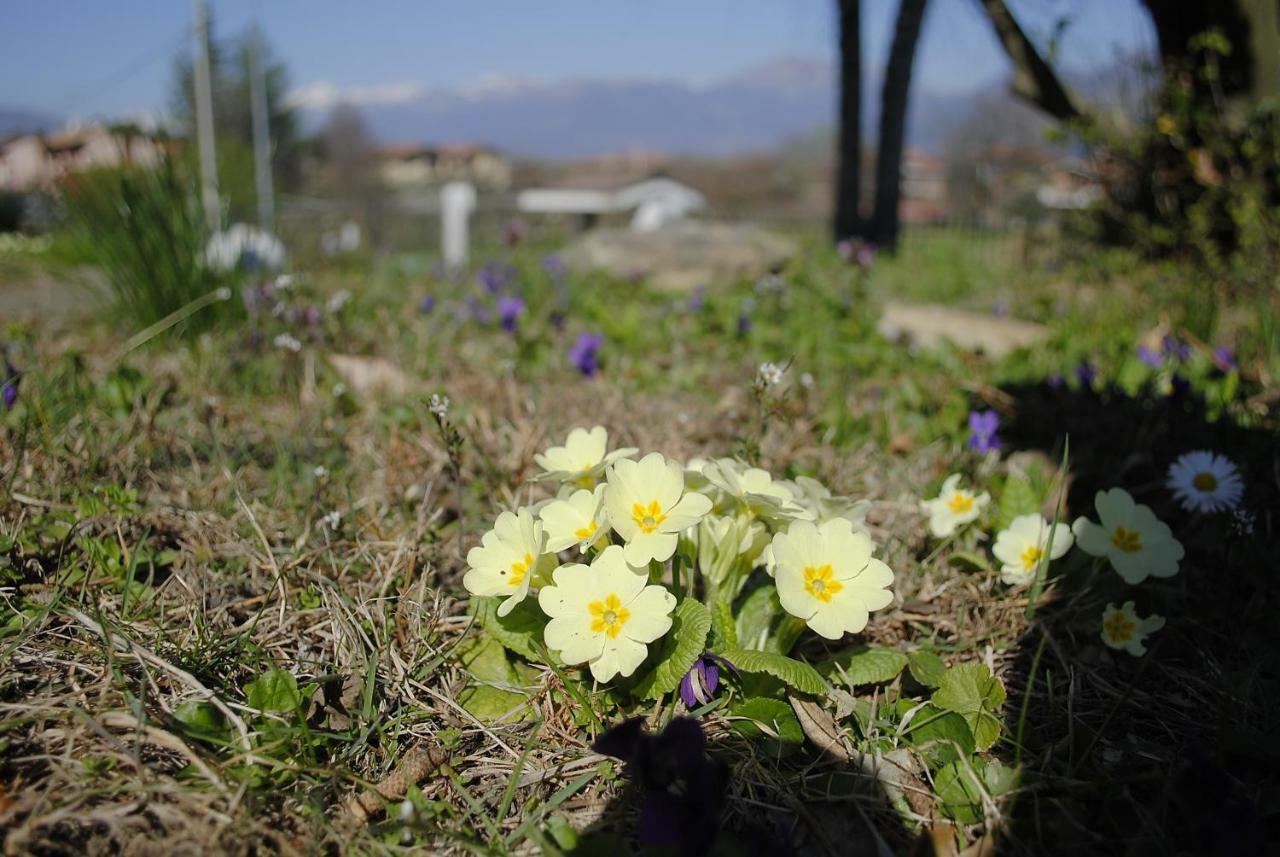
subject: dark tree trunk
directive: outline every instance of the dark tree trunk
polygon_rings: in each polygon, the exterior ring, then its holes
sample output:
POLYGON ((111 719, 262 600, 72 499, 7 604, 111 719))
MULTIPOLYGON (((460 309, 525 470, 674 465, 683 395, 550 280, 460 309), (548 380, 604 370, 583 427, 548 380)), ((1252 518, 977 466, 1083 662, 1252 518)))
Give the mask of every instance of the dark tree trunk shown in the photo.
POLYGON ((861 139, 860 108, 861 78, 860 33, 860 0, 839 0, 840 56, 840 83, 839 126, 835 199, 834 236, 837 241, 856 235, 860 230, 859 205, 860 195, 861 139))
POLYGON ((1256 99, 1280 93, 1280 5, 1274 0, 1143 0, 1155 26, 1162 63, 1166 70, 1180 70, 1196 57, 1189 44, 1194 37, 1210 29, 1218 29, 1231 43, 1231 53, 1219 59, 1222 92, 1229 96, 1240 95, 1256 99))
POLYGON ((877 157, 874 212, 869 237, 877 246, 891 251, 896 249, 900 226, 898 210, 901 192, 901 170, 910 83, 915 52, 925 10, 926 0, 901 0, 884 79, 877 157))
POLYGON ((1014 66, 1013 92, 1056 119, 1063 121, 1076 118, 1080 114, 1070 96, 1049 64, 1041 57, 1033 44, 1025 34, 1003 0, 980 0, 1001 44, 1014 66))

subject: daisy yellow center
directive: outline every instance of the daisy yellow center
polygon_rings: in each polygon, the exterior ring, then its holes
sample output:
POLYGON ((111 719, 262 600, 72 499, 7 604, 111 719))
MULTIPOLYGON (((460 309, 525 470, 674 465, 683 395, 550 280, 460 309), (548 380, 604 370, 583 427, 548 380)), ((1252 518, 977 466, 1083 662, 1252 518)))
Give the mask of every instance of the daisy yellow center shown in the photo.
POLYGON ((632 511, 633 519, 636 524, 644 534, 652 534, 667 519, 662 510, 661 506, 657 500, 653 500, 646 506, 640 503, 634 503, 632 511))
POLYGON ((1122 643, 1131 640, 1135 629, 1135 623, 1122 612, 1115 612, 1105 618, 1103 624, 1104 631, 1111 640, 1122 643))
POLYGON ((956 514, 962 514, 970 511, 974 506, 974 498, 962 492, 955 492, 947 502, 947 506, 956 514))
POLYGON ((816 568, 809 566, 805 567, 803 571, 806 592, 823 603, 830 603, 833 597, 845 587, 840 581, 834 579, 831 564, 825 564, 816 568))
POLYGON ((1034 570, 1044 555, 1044 551, 1038 545, 1029 545, 1024 549, 1020 555, 1020 560, 1026 570, 1030 571, 1034 570))
POLYGON ((593 518, 586 526, 582 527, 575 530, 575 535, 579 540, 584 540, 594 535, 598 529, 598 524, 593 518))
POLYGON ((534 563, 534 558, 531 554, 526 552, 522 560, 515 563, 511 566, 510 573, 507 583, 512 586, 517 587, 521 585, 534 563))
POLYGON ((1117 526, 1111 539, 1113 545, 1125 553, 1134 553, 1138 552, 1142 549, 1142 545, 1140 533, 1135 530, 1130 530, 1123 526, 1117 526))
POLYGON ((630 611, 623 607, 620 598, 615 594, 610 594, 602 601, 595 601, 588 604, 588 609, 592 618, 591 629, 593 633, 605 633, 611 639, 616 639, 631 615, 630 611))
POLYGON ((1213 492, 1218 486, 1218 480, 1212 473, 1206 472, 1200 472, 1192 479, 1192 485, 1198 490, 1202 492, 1213 492))

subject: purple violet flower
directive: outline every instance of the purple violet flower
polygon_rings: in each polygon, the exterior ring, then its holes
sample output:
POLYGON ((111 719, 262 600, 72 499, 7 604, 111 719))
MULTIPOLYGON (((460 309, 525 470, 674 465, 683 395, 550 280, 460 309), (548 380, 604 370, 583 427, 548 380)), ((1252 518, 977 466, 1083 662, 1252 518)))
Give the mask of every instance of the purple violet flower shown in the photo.
POLYGON ((1162 357, 1145 344, 1140 344, 1137 349, 1137 355, 1139 360, 1145 364, 1153 368, 1160 368, 1163 363, 1162 357))
POLYGON ((6 358, 4 362, 4 382, 2 392, 0 392, 0 400, 6 410, 12 409, 17 402, 21 377, 21 372, 6 358))
POLYGON ((1064 385, 1065 381, 1063 374, 1057 371, 1050 373, 1046 380, 1047 385, 1052 389, 1059 389, 1064 385))
POLYGON ((1091 388, 1097 376, 1097 370, 1088 362, 1083 362, 1076 367, 1075 372, 1077 379, 1082 386, 1086 388, 1091 388))
POLYGON ((578 371, 585 377, 592 377, 598 372, 598 353, 604 341, 603 333, 582 333, 570 350, 570 360, 578 371))
POLYGON ((1180 361, 1184 361, 1190 358, 1191 354, 1190 345, 1178 337, 1171 335, 1166 335, 1163 339, 1163 349, 1165 356, 1173 358, 1180 361))
POLYGON ((545 273, 554 279, 559 279, 567 274, 568 269, 562 258, 556 254, 550 254, 543 257, 541 261, 541 265, 545 273))
POLYGON ((505 290, 513 283, 517 275, 517 271, 512 265, 492 261, 484 264, 477 272, 477 281, 491 294, 496 295, 505 290))
POLYGON ((1238 371, 1239 367, 1234 351, 1231 347, 1219 345, 1213 348, 1211 357, 1216 369, 1223 374, 1238 371))
POLYGON ((682 679, 679 686, 679 694, 687 709, 691 710, 707 703, 714 698, 719 684, 720 666, 737 673, 736 667, 726 659, 710 653, 705 653, 696 660, 691 668, 682 679))
POLYGON ((687 306, 689 311, 695 313, 699 312, 704 308, 708 289, 705 285, 696 286, 689 298, 687 306))
POLYGON ((519 318, 524 314, 526 307, 524 300, 517 296, 505 296, 498 299, 497 306, 501 328, 508 333, 515 333, 519 323, 519 318))
POLYGON ((418 307, 419 311, 424 314, 429 314, 437 307, 437 298, 433 295, 425 295, 420 299, 418 307))
POLYGON ((971 432, 967 448, 982 454, 1001 449, 1002 442, 997 433, 1000 422, 998 414, 994 410, 976 411, 970 413, 968 420, 968 426, 971 432))

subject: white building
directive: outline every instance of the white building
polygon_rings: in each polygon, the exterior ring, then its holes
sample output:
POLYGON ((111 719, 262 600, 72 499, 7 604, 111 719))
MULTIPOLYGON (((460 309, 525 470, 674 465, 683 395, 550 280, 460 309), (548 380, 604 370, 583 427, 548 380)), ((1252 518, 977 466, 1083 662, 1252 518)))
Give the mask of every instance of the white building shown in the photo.
POLYGON ((677 221, 706 208, 707 200, 701 192, 669 177, 657 176, 612 188, 564 187, 532 188, 520 191, 516 198, 517 208, 523 213, 572 215, 590 219, 603 215, 630 214, 630 227, 636 231, 652 231, 668 223, 677 221))

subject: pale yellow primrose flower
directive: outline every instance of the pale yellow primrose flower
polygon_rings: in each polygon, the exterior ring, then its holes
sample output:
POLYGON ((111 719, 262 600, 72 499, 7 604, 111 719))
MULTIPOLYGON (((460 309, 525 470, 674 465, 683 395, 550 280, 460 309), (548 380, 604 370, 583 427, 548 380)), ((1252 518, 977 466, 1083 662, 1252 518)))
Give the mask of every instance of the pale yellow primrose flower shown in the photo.
POLYGON ((841 518, 849 521, 856 531, 869 532, 866 525, 866 517, 871 505, 867 500, 854 501, 847 497, 834 495, 827 487, 817 480, 806 476, 797 476, 794 481, 780 480, 781 484, 791 489, 796 504, 800 506, 804 513, 802 517, 820 525, 829 521, 841 518))
POLYGON ((827 639, 837 640, 846 632, 855 633, 866 627, 870 612, 888 606, 894 598, 889 588, 895 577, 887 565, 871 556, 873 547, 870 537, 854 530, 850 521, 837 518, 819 526, 807 521, 794 522, 787 532, 775 535, 769 550, 780 602, 787 612, 805 621, 812 630, 827 639))
POLYGON ((753 468, 729 458, 722 458, 704 465, 701 471, 706 480, 743 510, 769 521, 788 521, 805 516, 804 510, 796 503, 793 493, 784 483, 774 480, 768 472, 759 468, 753 468))
POLYGON ((1050 524, 1040 515, 1035 513, 1016 517, 1006 529, 998 534, 992 550, 996 558, 1002 563, 1001 580, 1007 585, 1020 586, 1029 584, 1034 577, 1037 568, 1048 552, 1048 561, 1057 560, 1070 549, 1074 541, 1071 529, 1065 524, 1054 524, 1052 531, 1052 544, 1050 549, 1050 524))
POLYGON ((567 665, 587 662, 596 681, 605 682, 617 675, 629 677, 647 657, 647 645, 663 636, 672 626, 671 613, 677 603, 675 597, 662 586, 648 585, 646 575, 626 563, 621 546, 612 545, 604 549, 591 565, 567 564, 555 569, 553 585, 543 587, 538 594, 539 606, 551 618, 544 631, 544 641, 567 665))
POLYGON ((986 492, 976 494, 970 490, 960 487, 961 474, 951 474, 944 482, 937 498, 921 501, 922 511, 929 515, 929 525, 931 534, 936 538, 947 538, 953 535, 961 525, 971 522, 977 519, 990 501, 990 495, 986 492))
POLYGON ((546 540, 542 523, 536 520, 529 509, 523 507, 515 514, 506 510, 499 515, 492 530, 483 535, 480 546, 472 548, 466 557, 469 568, 463 579, 463 585, 470 594, 478 596, 506 596, 497 611, 499 616, 505 616, 526 597, 535 578, 543 579, 555 562, 554 556, 546 552, 546 540))
POLYGON ((625 542, 626 563, 643 569, 650 560, 665 561, 674 554, 680 533, 698 523, 711 509, 711 500, 700 493, 685 492, 682 467, 676 462, 667 460, 659 453, 651 453, 637 462, 625 459, 614 462, 607 470, 607 482, 604 498, 610 526, 625 542))
POLYGON ((770 541, 770 535, 764 524, 747 515, 735 516, 711 515, 705 517, 700 521, 696 532, 698 569, 704 576, 719 583, 735 568, 752 569, 758 564, 770 541))
POLYGON ((1123 650, 1136 657, 1146 654, 1145 638, 1164 627, 1165 619, 1158 615, 1152 615, 1144 619, 1136 615, 1133 601, 1126 601, 1118 610, 1113 602, 1108 604, 1102 618, 1101 638, 1106 645, 1112 649, 1123 650))
POLYGON ((638 450, 634 448, 621 448, 611 452, 607 451, 608 437, 607 430, 601 426, 596 426, 588 430, 580 427, 571 430, 564 445, 549 448, 545 453, 534 455, 535 461, 545 471, 536 478, 543 480, 554 480, 564 483, 571 483, 580 488, 589 489, 594 487, 599 477, 612 462, 633 456, 638 450))
POLYGON ((1158 519, 1149 507, 1135 502, 1129 493, 1119 488, 1097 492, 1095 504, 1101 523, 1095 523, 1082 516, 1075 521, 1073 529, 1080 547, 1090 555, 1107 558, 1120 576, 1131 585, 1140 583, 1149 576, 1165 578, 1176 574, 1184 554, 1183 546, 1173 536, 1169 527, 1158 519))
POLYGON ((603 501, 604 485, 599 485, 592 491, 581 489, 574 492, 566 498, 553 500, 541 508, 540 517, 547 536, 547 551, 554 553, 576 545, 583 554, 589 548, 598 545, 607 538, 609 527, 603 501))

